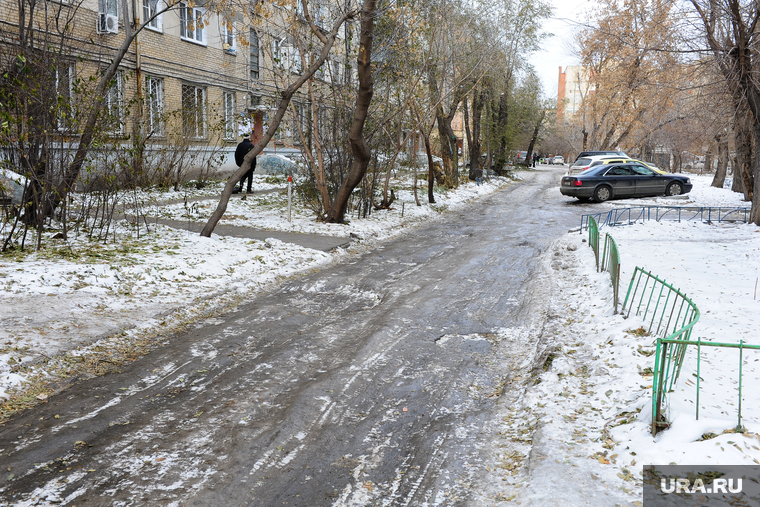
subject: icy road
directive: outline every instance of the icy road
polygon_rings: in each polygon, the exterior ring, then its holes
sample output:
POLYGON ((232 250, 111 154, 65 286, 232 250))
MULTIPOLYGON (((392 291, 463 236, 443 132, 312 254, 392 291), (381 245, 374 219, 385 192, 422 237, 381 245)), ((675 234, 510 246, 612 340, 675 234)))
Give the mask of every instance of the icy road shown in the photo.
POLYGON ((290 281, 212 321, 206 321, 115 374, 81 383, 0 427, 0 505, 153 506, 236 506, 461 505, 477 501, 485 488, 483 473, 496 467, 493 446, 497 408, 516 396, 536 363, 542 361, 541 325, 547 290, 539 258, 555 238, 578 225, 582 207, 564 203, 556 189, 560 171, 522 172, 524 180, 428 225, 421 226, 371 252, 290 281))

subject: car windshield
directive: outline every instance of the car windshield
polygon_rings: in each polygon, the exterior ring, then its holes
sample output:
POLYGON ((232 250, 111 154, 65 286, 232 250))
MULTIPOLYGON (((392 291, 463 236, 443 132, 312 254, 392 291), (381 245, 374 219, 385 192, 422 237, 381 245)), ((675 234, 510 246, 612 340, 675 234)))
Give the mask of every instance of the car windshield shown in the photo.
POLYGON ((587 166, 592 162, 590 158, 580 158, 574 162, 573 166, 587 166))

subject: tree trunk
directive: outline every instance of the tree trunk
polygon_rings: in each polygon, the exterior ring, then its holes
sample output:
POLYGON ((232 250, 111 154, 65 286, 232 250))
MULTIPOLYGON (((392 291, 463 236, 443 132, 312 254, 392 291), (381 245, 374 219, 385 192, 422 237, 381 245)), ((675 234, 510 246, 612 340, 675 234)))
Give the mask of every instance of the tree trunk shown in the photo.
POLYGON ((435 183, 435 171, 434 162, 432 156, 432 151, 429 138, 429 134, 427 132, 421 131, 422 136, 428 161, 428 201, 431 205, 436 202, 434 198, 433 188, 435 183))
POLYGON ((508 163, 507 144, 507 132, 509 117, 509 108, 510 86, 512 71, 511 66, 505 78, 505 91, 499 96, 498 113, 495 129, 496 133, 495 138, 498 142, 495 155, 496 165, 500 171, 508 163))
POLYGON ((454 115, 444 115, 443 108, 439 105, 437 108, 437 124, 441 146, 441 157, 443 161, 443 168, 445 179, 445 185, 451 188, 458 186, 457 148, 456 143, 456 138, 451 123, 454 115))
MULTIPOLYGON (((754 157, 752 165, 753 176, 752 201, 750 221, 756 225, 760 225, 760 149, 756 149, 754 153, 754 157)), ((760 122, 755 121, 753 132, 754 136, 755 146, 760 148, 760 122)))
MULTIPOLYGON (((705 155, 705 159, 702 168, 702 173, 713 173, 713 160, 715 147, 715 143, 711 143, 705 155)), ((723 183, 720 187, 722 188, 723 183)))
MULTIPOLYGON (((469 113, 469 106, 466 98, 463 102, 463 108, 464 124, 465 134, 467 142, 467 146, 468 148, 472 146, 472 140, 473 138, 470 126, 469 113)), ((470 159, 470 165, 472 164, 472 160, 470 159)))
POLYGON ((472 113, 472 140, 470 146, 470 167, 468 176, 470 180, 475 180, 482 175, 481 160, 481 129, 482 113, 487 97, 487 90, 483 89, 479 91, 476 90, 473 96, 472 113))
POLYGON ((359 81, 359 87, 357 97, 357 102, 349 135, 349 141, 354 159, 346 179, 338 192, 331 208, 327 213, 327 221, 333 223, 343 223, 351 193, 365 175, 370 158, 370 151, 363 134, 364 126, 373 94, 373 83, 371 63, 371 55, 373 43, 376 0, 364 0, 362 10, 360 43, 357 64, 357 70, 359 81))
MULTIPOLYGON (((726 136, 721 136, 718 140, 717 157, 716 178, 722 174, 724 178, 727 172, 728 160, 729 160, 728 145, 726 138, 726 136)), ((734 177, 737 177, 735 173, 734 177)))
MULTIPOLYGON (((718 161, 719 159, 718 167, 715 173, 711 186, 718 188, 723 188, 725 181, 727 170, 727 163, 721 164, 720 160, 721 158, 721 150, 723 149, 727 152, 727 144, 723 146, 725 135, 720 135, 715 137, 718 148, 718 161)), ((705 157, 705 168, 709 167, 710 171, 712 170, 713 160, 713 155, 712 151, 715 145, 711 145, 705 157)))
POLYGON ((535 126, 529 145, 526 155, 526 163, 529 168, 532 164, 532 156, 533 150, 539 134, 541 125, 542 125, 546 115, 546 111, 547 110, 543 109, 539 120, 535 126))
POLYGON ((739 162, 738 166, 733 168, 733 176, 732 191, 743 193, 745 200, 751 200, 750 194, 752 187, 746 185, 751 170, 752 152, 752 117, 748 108, 744 105, 740 105, 736 115, 734 126, 734 131, 736 150, 736 155, 739 162))

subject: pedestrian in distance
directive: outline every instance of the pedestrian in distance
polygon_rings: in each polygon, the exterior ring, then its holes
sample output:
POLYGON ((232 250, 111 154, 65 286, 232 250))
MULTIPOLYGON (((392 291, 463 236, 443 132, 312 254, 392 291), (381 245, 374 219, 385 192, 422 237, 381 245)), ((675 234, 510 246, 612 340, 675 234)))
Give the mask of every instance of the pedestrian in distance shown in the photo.
POLYGON ((539 157, 537 154, 537 153, 534 152, 532 155, 532 163, 533 161, 532 167, 536 168, 536 164, 539 157))
MULTIPOLYGON (((244 134, 243 139, 238 145, 235 152, 235 160, 238 167, 242 166, 245 157, 250 150, 253 149, 254 145, 251 140, 249 134, 244 134)), ((254 157, 251 163, 249 170, 244 174, 239 183, 239 187, 232 191, 235 193, 242 192, 247 179, 247 193, 252 193, 252 177, 256 167, 256 158, 254 157)))

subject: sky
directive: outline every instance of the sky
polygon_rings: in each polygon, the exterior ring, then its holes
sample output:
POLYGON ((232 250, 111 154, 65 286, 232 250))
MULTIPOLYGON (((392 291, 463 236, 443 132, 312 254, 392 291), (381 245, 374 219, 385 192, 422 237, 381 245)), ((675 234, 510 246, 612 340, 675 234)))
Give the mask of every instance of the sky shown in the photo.
MULTIPOLYGON (((673 425, 653 438, 650 433, 653 336, 632 332, 646 324, 636 315, 626 319, 613 311, 609 274, 597 273, 586 233, 574 230, 560 236, 541 256, 546 290, 547 320, 539 330, 502 329, 494 331, 507 343, 513 339, 543 341, 552 349, 553 359, 536 382, 529 374, 511 388, 524 389, 516 404, 496 404, 500 438, 486 454, 496 463, 489 469, 472 505, 493 505, 493 498, 512 499, 525 505, 563 505, 545 496, 553 491, 578 494, 577 481, 584 482, 584 491, 598 494, 594 503, 570 502, 565 505, 640 505, 643 464, 760 464, 760 352, 744 354, 743 435, 732 432, 737 422, 737 350, 720 348, 703 355, 699 421, 694 415, 696 354, 689 350, 679 382, 669 397, 666 414, 673 425), (527 458, 535 449, 551 458, 528 465, 527 458)), ((55 374, 56 366, 89 354, 98 347, 119 347, 156 329, 183 325, 209 310, 208 304, 233 304, 236 297, 248 298, 294 274, 348 259, 508 185, 520 184, 505 178, 493 178, 486 185, 464 184, 453 192, 437 194, 438 205, 415 207, 412 192, 399 189, 395 209, 344 225, 317 223, 309 211, 296 208, 289 223, 284 194, 268 194, 231 201, 224 223, 278 230, 313 232, 355 238, 352 248, 325 253, 270 239, 265 241, 217 237, 208 238, 160 226, 138 239, 122 223, 116 231, 126 248, 112 256, 115 246, 97 247, 81 238, 72 238, 70 256, 49 258, 45 252, 17 258, 0 257, 0 303, 3 325, 0 330, 0 398, 12 396, 38 379, 55 374)), ((621 255, 621 299, 625 294, 634 269, 638 265, 680 288, 702 311, 691 339, 757 344, 758 284, 760 277, 760 227, 751 224, 654 221, 603 229, 614 237, 621 255)), ((740 194, 710 186, 711 176, 690 175, 695 189, 688 195, 578 205, 552 188, 547 194, 574 206, 579 215, 629 206, 746 206, 740 194)), ((161 206, 162 194, 144 194, 139 197, 154 216, 204 222, 214 208, 212 201, 188 208, 181 204, 161 206)), ((43 505, 63 486, 56 480, 41 488, 22 505, 43 505)), ((254 189, 272 188, 263 175, 254 175, 254 189)), ((219 195, 221 184, 188 194, 219 195)), ((559 173, 557 169, 547 166, 537 170, 559 173)), ((348 507, 336 500, 334 507, 348 507)))
POLYGON ((559 67, 577 64, 578 60, 572 49, 573 32, 585 19, 585 12, 594 5, 595 0, 549 0, 553 6, 554 12, 553 16, 544 22, 544 32, 555 34, 543 42, 543 50, 534 54, 531 61, 541 79, 546 96, 556 98, 557 94, 559 67))

